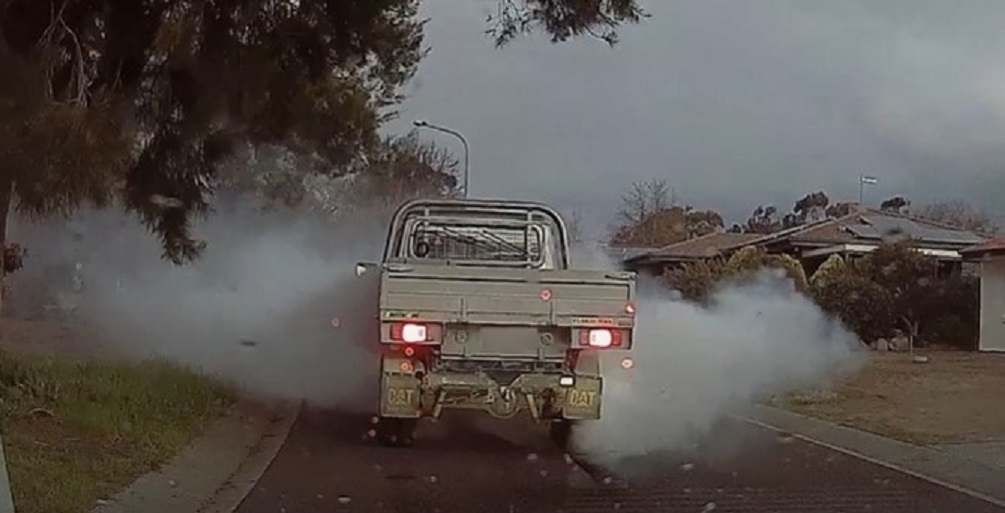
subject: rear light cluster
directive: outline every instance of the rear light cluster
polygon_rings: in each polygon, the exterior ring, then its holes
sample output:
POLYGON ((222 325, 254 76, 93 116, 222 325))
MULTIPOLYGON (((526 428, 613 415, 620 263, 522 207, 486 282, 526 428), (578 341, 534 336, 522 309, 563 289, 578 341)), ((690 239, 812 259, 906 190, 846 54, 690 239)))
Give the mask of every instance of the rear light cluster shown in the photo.
POLYGON ((580 345, 590 347, 603 349, 621 346, 622 340, 621 330, 604 328, 595 328, 580 331, 580 345))
POLYGON ((430 340, 428 326, 424 324, 414 323, 400 323, 391 325, 391 340, 409 343, 418 343, 425 342, 430 340))

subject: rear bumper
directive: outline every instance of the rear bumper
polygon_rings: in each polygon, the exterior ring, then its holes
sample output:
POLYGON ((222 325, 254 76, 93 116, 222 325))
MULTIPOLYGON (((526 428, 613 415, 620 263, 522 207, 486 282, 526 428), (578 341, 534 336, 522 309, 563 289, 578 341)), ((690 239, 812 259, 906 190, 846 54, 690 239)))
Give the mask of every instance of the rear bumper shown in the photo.
POLYGON ((589 362, 583 362, 582 368, 568 374, 546 373, 520 373, 510 384, 500 384, 484 373, 430 372, 418 377, 414 374, 400 371, 405 358, 385 357, 382 375, 379 411, 381 416, 401 418, 439 417, 444 409, 471 409, 484 411, 498 418, 509 418, 525 412, 535 419, 553 419, 558 418, 590 420, 600 418, 604 381, 598 372, 588 373, 589 362))

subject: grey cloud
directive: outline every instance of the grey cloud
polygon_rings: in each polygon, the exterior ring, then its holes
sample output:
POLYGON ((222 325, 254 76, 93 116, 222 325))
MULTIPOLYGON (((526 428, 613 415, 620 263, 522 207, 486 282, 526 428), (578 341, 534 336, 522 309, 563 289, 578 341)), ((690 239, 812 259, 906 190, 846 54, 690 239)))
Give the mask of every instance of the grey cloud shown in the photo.
POLYGON ((785 0, 769 1, 684 0, 643 2, 653 17, 642 25, 622 29, 622 42, 613 49, 598 41, 587 39, 552 46, 542 37, 523 39, 499 51, 483 33, 485 16, 496 3, 491 0, 424 0, 423 14, 430 17, 428 42, 433 51, 422 66, 400 121, 388 128, 401 131, 411 118, 427 118, 463 131, 472 144, 472 194, 537 198, 582 211, 593 224, 610 220, 624 186, 637 179, 664 178, 674 185, 682 200, 719 209, 731 219, 743 219, 757 203, 772 202, 786 209, 801 194, 823 187, 833 198, 851 199, 857 195, 857 174, 864 171, 882 179, 867 192, 873 202, 894 194, 906 194, 918 201, 967 198, 1005 217, 1005 205, 996 199, 1005 191, 1002 136, 1005 132, 1005 38, 998 23, 1005 18, 1005 3, 993 1, 957 3, 932 0, 866 1, 785 0))

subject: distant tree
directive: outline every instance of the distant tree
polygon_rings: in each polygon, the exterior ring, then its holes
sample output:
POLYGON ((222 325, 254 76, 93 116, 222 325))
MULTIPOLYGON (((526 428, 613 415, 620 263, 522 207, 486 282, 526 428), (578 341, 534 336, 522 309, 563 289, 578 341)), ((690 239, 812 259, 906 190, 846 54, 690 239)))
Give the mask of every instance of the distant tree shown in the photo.
POLYGON ((618 213, 621 223, 628 225, 638 225, 654 213, 665 210, 672 206, 671 189, 665 180, 655 180, 638 181, 631 184, 622 196, 622 206, 618 213))
POLYGON ((782 222, 776 218, 777 210, 773 205, 763 205, 757 207, 745 223, 745 230, 747 233, 768 234, 781 230, 783 226, 782 222))
POLYGON ((825 218, 830 201, 829 197, 822 191, 812 193, 808 194, 795 203, 793 208, 793 212, 797 217, 799 224, 820 220, 825 218))
POLYGON ((744 233, 745 231, 744 226, 740 224, 736 223, 733 223, 727 231, 730 233, 744 233))
POLYGON ((967 202, 960 200, 928 204, 912 212, 914 216, 961 229, 971 231, 982 234, 993 235, 999 232, 1000 228, 990 216, 982 209, 974 206, 967 202))
POLYGON ((857 204, 850 202, 837 203, 832 205, 828 196, 823 190, 807 194, 794 203, 792 211, 782 215, 773 205, 766 205, 758 206, 746 222, 741 227, 744 232, 753 233, 773 233, 783 229, 796 227, 811 222, 842 217, 854 211, 857 204))
POLYGON ((632 183, 622 198, 622 206, 618 213, 619 223, 615 226, 610 243, 618 246, 659 247, 714 232, 724 227, 724 222, 720 213, 710 210, 697 210, 688 205, 675 205, 672 196, 672 190, 664 180, 653 180, 632 183))
POLYGON ((683 207, 676 206, 663 208, 649 213, 638 222, 634 224, 622 223, 616 227, 611 239, 611 245, 626 247, 658 247, 682 241, 688 239, 687 220, 687 215, 683 207))
POLYGON ((786 229, 795 227, 801 225, 805 223, 805 219, 801 217, 795 213, 787 213, 782 217, 781 222, 781 229, 786 229))
POLYGON ((712 210, 695 210, 689 206, 685 206, 685 219, 688 238, 692 238, 709 234, 724 228, 724 221, 720 213, 712 210))
POLYGON ((670 209, 672 200, 670 186, 663 180, 635 181, 622 196, 622 205, 618 212, 618 220, 611 238, 611 244, 621 246, 653 247, 669 243, 679 237, 684 225, 684 219, 677 212, 670 209))
POLYGON ((910 200, 903 196, 894 196, 883 201, 880 206, 880 210, 901 214, 906 214, 911 204, 910 200))
POLYGON ((825 217, 831 219, 843 217, 849 215, 855 211, 858 206, 858 202, 841 202, 839 203, 833 204, 827 207, 825 211, 825 217))

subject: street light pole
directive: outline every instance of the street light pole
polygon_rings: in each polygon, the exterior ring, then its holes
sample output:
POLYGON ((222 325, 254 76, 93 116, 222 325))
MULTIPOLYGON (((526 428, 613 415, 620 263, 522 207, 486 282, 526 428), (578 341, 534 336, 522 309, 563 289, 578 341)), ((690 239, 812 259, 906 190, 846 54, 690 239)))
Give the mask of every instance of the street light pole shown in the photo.
POLYGON ((461 141, 464 149, 464 165, 463 169, 464 183, 464 198, 468 198, 469 186, 469 149, 468 142, 462 134, 454 130, 444 127, 432 124, 424 120, 415 120, 412 125, 421 128, 427 128, 455 136, 461 141))

